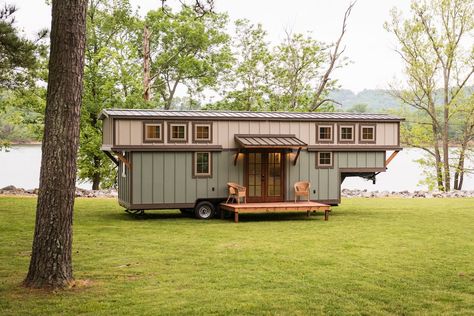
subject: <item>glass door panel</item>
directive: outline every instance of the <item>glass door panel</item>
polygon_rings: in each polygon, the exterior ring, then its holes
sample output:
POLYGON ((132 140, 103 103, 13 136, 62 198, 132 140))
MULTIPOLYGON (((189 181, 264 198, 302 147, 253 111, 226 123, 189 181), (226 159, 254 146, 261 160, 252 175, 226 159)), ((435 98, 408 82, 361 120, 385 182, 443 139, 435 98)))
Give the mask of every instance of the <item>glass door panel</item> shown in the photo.
POLYGON ((268 197, 279 197, 282 195, 281 184, 281 153, 268 153, 267 174, 267 193, 268 197))
POLYGON ((262 196, 263 177, 262 176, 262 153, 248 153, 248 164, 247 168, 248 172, 248 196, 250 199, 255 198, 261 198, 262 196))

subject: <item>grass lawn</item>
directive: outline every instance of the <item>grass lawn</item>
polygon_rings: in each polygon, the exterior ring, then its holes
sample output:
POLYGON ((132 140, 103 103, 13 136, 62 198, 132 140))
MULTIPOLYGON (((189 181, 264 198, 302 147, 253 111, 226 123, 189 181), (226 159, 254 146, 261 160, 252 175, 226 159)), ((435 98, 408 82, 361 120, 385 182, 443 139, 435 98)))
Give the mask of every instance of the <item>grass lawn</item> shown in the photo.
POLYGON ((227 220, 200 221, 183 217, 178 211, 150 212, 146 219, 137 219, 126 215, 113 199, 77 199, 74 220, 74 270, 76 280, 85 280, 83 286, 53 293, 28 290, 19 286, 27 271, 34 226, 35 198, 0 197, 0 315, 51 314, 73 315, 78 314, 104 315, 127 314, 302 314, 474 314, 474 199, 345 199, 340 207, 334 208, 329 221, 324 223, 322 214, 308 218, 303 214, 241 215, 239 225, 227 220))

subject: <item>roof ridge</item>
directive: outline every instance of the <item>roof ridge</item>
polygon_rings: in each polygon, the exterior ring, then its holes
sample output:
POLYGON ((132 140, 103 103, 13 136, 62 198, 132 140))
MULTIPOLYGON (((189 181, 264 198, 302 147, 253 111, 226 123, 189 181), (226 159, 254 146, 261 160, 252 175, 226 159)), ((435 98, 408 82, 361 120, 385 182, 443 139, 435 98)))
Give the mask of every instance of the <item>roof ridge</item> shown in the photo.
POLYGON ((223 119, 243 119, 248 118, 266 120, 285 119, 320 120, 358 120, 362 119, 373 120, 383 120, 400 121, 405 119, 390 114, 382 113, 363 113, 341 112, 295 112, 273 111, 243 111, 221 110, 175 110, 153 109, 122 109, 105 109, 101 112, 100 119, 108 116, 121 117, 159 117, 168 118, 175 117, 203 119, 204 118, 210 119, 214 118, 223 119))

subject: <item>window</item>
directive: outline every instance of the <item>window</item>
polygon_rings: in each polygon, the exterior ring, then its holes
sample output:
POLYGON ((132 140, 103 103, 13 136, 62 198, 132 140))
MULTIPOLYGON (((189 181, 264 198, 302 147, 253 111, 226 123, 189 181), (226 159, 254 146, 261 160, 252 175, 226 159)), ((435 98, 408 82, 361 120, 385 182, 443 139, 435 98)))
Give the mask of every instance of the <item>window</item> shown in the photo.
POLYGON ((168 141, 171 142, 187 142, 187 124, 185 123, 169 123, 168 126, 169 126, 168 133, 168 141))
POLYGON ((193 123, 193 142, 196 143, 208 143, 212 142, 212 123, 193 123))
POLYGON ((194 163, 193 169, 194 177, 210 177, 211 175, 211 153, 209 152, 195 152, 194 154, 193 165, 194 163))
POLYGON ((185 126, 179 125, 176 125, 172 126, 172 139, 181 139, 179 140, 185 139, 185 126))
POLYGON ((332 152, 319 152, 318 151, 317 156, 316 166, 320 168, 322 167, 325 168, 332 168, 333 165, 332 160, 332 152))
POLYGON ((333 142, 333 125, 317 125, 317 142, 333 142))
POLYGON ((144 139, 142 140, 146 143, 157 142, 163 142, 163 131, 162 126, 163 126, 162 122, 144 122, 143 125, 143 132, 144 139))
POLYGON ((343 125, 339 125, 339 142, 354 142, 355 138, 354 137, 354 125, 349 125, 345 124, 343 125))
POLYGON ((366 143, 375 142, 375 125, 361 125, 360 130, 360 142, 362 143, 366 143))

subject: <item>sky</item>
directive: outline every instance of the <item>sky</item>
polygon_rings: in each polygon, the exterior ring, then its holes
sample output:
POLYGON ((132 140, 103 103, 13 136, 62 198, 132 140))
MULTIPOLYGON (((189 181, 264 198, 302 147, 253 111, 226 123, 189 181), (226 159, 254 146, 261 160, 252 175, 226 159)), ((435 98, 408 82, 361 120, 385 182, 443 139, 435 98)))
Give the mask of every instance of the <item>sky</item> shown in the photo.
MULTIPOLYGON (((343 41, 346 47, 345 56, 349 58, 350 64, 335 71, 333 75, 339 82, 341 88, 359 92, 365 89, 384 89, 397 78, 401 78, 402 62, 394 51, 396 43, 392 35, 385 31, 383 27, 384 22, 388 21, 390 10, 395 6, 404 12, 408 12, 411 0, 358 0, 348 21, 348 30, 343 41)), ((282 38, 285 30, 302 33, 310 32, 314 39, 326 42, 334 42, 339 36, 344 13, 350 2, 346 0, 259 0, 215 0, 216 12, 227 12, 231 20, 245 18, 255 23, 261 23, 268 34, 269 42, 278 43, 282 38)), ((17 26, 23 29, 28 36, 32 36, 39 30, 46 27, 50 28, 51 15, 50 8, 44 0, 8 0, 7 2, 16 5, 19 10, 16 15, 17 26)), ((131 0, 132 5, 141 7, 138 11, 142 14, 161 5, 161 0, 131 0)), ((169 0, 170 5, 178 0, 169 0)), ((0 0, 1 5, 6 1, 0 0)))

